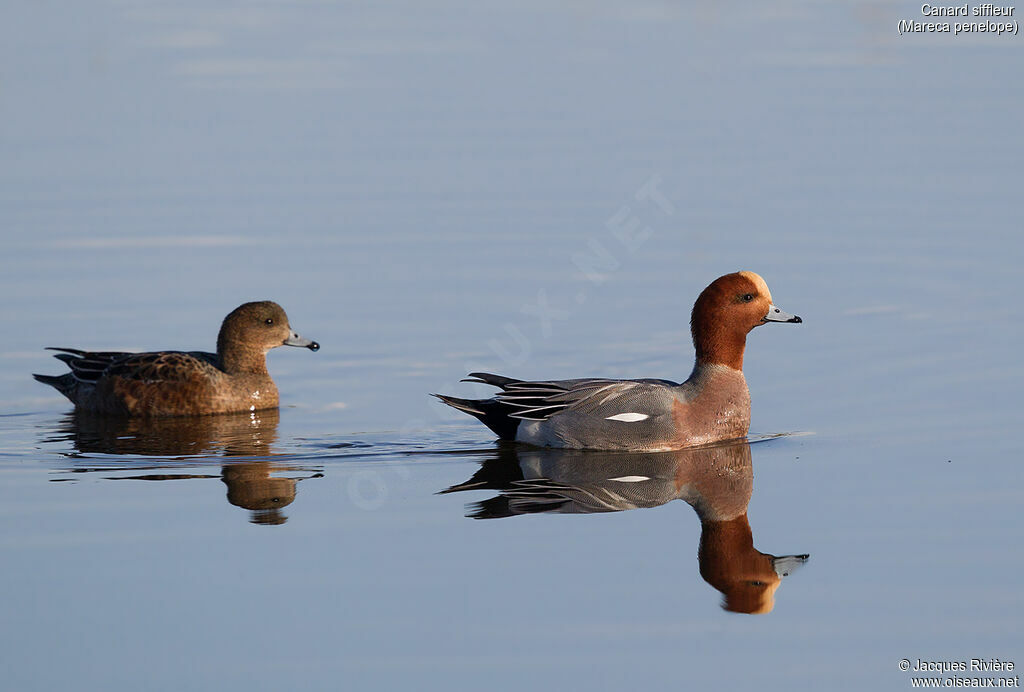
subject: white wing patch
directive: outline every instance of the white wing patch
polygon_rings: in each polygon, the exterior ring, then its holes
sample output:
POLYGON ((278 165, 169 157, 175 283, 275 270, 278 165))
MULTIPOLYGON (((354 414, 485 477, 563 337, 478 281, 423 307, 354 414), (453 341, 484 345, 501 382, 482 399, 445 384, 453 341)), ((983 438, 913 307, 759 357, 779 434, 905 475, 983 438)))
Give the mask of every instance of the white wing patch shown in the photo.
POLYGON ((649 477, 638 475, 633 475, 629 476, 625 476, 614 478, 608 480, 613 481, 628 483, 633 483, 645 481, 650 479, 649 477))
POLYGON ((627 412, 625 413, 617 414, 612 416, 606 417, 606 420, 618 421, 631 423, 645 420, 650 417, 645 414, 634 412, 627 412))

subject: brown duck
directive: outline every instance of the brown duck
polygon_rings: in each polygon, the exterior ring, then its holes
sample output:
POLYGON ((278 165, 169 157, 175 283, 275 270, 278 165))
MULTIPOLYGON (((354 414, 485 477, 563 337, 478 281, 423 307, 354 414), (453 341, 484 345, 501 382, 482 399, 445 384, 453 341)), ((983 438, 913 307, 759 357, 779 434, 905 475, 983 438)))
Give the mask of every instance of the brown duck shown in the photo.
POLYGON ((306 347, 315 352, 320 347, 318 343, 302 337, 291 329, 285 310, 272 301, 243 303, 224 319, 218 336, 216 353, 168 351, 141 353, 113 352, 91 352, 67 348, 50 348, 61 352, 54 356, 67 363, 72 372, 57 376, 33 374, 36 380, 54 387, 74 403, 77 410, 109 415, 145 417, 195 415, 261 410, 278 407, 278 391, 267 370, 265 355, 271 349, 282 345, 306 347))

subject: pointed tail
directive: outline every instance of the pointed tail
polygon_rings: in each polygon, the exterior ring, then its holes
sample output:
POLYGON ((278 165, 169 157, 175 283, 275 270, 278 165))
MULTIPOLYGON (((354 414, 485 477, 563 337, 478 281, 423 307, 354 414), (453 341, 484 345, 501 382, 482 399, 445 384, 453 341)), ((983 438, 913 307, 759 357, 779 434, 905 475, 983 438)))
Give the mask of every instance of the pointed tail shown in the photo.
POLYGON ((499 438, 507 440, 514 440, 521 420, 517 418, 512 418, 508 415, 512 409, 494 399, 474 400, 463 399, 440 394, 432 394, 446 404, 477 418, 495 433, 499 438))

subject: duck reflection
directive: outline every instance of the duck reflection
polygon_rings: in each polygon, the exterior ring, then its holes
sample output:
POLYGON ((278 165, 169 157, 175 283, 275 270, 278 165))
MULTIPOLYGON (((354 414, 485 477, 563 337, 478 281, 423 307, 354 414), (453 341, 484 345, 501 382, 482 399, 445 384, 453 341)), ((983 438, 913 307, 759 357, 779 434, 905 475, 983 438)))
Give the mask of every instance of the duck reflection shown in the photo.
POLYGON ((724 595, 723 609, 744 613, 768 613, 774 608, 774 595, 782 580, 810 558, 807 554, 779 556, 762 553, 755 548, 746 511, 752 494, 753 482, 750 443, 742 442, 672 452, 627 454, 524 448, 517 445, 503 445, 495 458, 484 460, 480 469, 469 480, 440 492, 445 493, 479 489, 498 490, 500 495, 468 506, 470 518, 489 519, 536 513, 584 513, 611 512, 659 506, 675 499, 685 500, 697 512, 702 528, 698 552, 700 573, 703 579, 724 595))
MULTIPOLYGON (((156 419, 118 419, 75 412, 68 415, 58 429, 58 436, 48 441, 70 441, 79 454, 100 454, 172 457, 214 456, 225 458, 219 476, 227 487, 227 499, 230 504, 250 511, 250 521, 255 524, 280 525, 288 520, 281 510, 295 500, 299 478, 278 476, 274 473, 297 471, 296 466, 279 464, 252 457, 272 457, 280 414, 275 408, 251 413, 156 419)), ((142 475, 116 475, 110 480, 175 480, 218 477, 199 474, 152 473, 142 475)), ((308 477, 321 477, 318 472, 308 477)), ((96 469, 75 469, 80 472, 96 469)))

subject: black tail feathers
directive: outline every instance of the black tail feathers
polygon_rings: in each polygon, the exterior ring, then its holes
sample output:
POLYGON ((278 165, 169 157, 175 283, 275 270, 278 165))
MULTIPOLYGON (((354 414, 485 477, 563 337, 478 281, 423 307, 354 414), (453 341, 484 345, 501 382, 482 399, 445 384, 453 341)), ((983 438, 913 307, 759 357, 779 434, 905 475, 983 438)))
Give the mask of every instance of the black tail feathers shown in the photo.
POLYGON ((432 394, 446 404, 477 418, 495 433, 499 438, 507 440, 514 440, 520 423, 520 419, 508 417, 512 408, 493 399, 475 400, 463 399, 440 394, 432 394))

